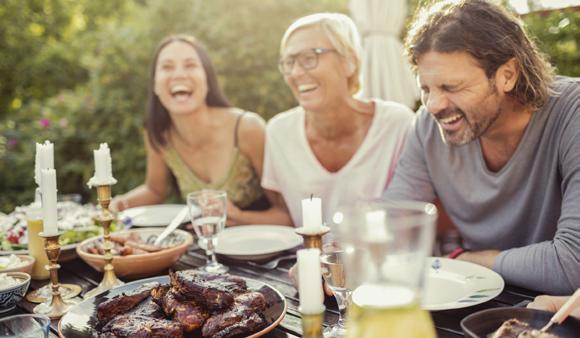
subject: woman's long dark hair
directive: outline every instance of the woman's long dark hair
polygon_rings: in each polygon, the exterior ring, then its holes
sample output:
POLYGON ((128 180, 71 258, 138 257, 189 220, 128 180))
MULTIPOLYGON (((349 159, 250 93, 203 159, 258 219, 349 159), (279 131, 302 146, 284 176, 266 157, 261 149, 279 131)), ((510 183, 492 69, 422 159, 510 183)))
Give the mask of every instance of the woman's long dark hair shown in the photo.
POLYGON ((156 70, 156 66, 161 50, 169 44, 178 41, 186 43, 192 46, 199 56, 206 75, 208 91, 205 101, 209 107, 232 107, 219 85, 216 73, 212 63, 205 49, 193 36, 182 34, 167 36, 159 44, 155 50, 151 65, 150 74, 150 80, 148 94, 148 106, 145 121, 145 126, 150 144, 157 150, 166 144, 166 132, 171 126, 172 121, 167 110, 163 105, 154 91, 156 70))

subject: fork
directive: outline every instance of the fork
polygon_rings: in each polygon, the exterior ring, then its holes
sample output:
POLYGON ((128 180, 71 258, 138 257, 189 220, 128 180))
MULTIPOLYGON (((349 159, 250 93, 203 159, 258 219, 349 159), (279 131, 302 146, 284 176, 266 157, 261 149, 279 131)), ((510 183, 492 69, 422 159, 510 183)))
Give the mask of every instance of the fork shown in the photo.
POLYGON ((269 270, 275 269, 278 265, 280 261, 285 260, 292 259, 296 259, 296 254, 291 254, 289 255, 281 256, 274 259, 268 262, 261 264, 256 263, 252 261, 248 261, 247 263, 252 266, 257 267, 258 267, 269 270))

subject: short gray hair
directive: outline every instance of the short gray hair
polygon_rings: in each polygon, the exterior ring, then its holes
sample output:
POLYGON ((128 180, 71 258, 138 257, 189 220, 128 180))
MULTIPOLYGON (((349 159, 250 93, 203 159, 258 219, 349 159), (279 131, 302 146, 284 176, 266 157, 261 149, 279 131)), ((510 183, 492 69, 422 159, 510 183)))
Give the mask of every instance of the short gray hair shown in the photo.
POLYGON ((318 13, 306 16, 298 19, 291 24, 285 32, 281 41, 280 50, 281 55, 285 48, 289 37, 296 31, 301 28, 315 26, 319 26, 329 39, 331 43, 338 53, 344 57, 353 59, 355 68, 353 75, 348 80, 348 86, 350 91, 353 95, 359 92, 361 88, 361 73, 362 55, 363 51, 360 36, 357 27, 350 17, 339 13, 318 13))

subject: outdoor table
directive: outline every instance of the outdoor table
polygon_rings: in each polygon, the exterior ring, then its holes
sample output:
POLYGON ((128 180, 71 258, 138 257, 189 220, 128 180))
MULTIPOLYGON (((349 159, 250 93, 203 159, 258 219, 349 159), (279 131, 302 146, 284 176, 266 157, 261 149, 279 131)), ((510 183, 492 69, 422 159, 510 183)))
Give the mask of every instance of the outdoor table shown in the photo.
MULTIPOLYGON (((292 337, 301 337, 301 318, 298 309, 299 301, 297 291, 291 283, 288 274, 288 270, 294 262, 290 261, 283 261, 275 270, 269 270, 249 265, 243 262, 237 262, 221 259, 221 262, 230 267, 230 273, 259 280, 270 285, 280 291, 286 298, 288 305, 288 310, 283 320, 278 327, 265 336, 265 338, 292 337)), ((485 303, 461 309, 438 311, 431 312, 439 338, 458 338, 464 336, 460 326, 460 321, 467 316, 475 312, 486 309, 510 306, 523 306, 534 298, 539 293, 532 291, 507 285, 502 293, 494 299, 485 303)), ((102 280, 102 275, 83 262, 79 257, 70 261, 62 263, 59 272, 59 278, 61 283, 77 283, 83 288, 83 293, 97 285, 102 280)), ((174 266, 175 271, 194 268, 204 265, 206 257, 201 248, 185 254, 174 266)), ((327 297, 325 304, 327 309, 325 313, 325 325, 332 324, 337 321, 338 313, 336 303, 332 297, 327 297)), ((23 299, 18 305, 16 309, 9 313, 1 315, 0 318, 13 314, 30 313, 35 305, 23 299)), ((58 337, 57 325, 58 321, 54 320, 52 324, 51 337, 58 337)), ((40 287, 47 282, 31 281, 30 291, 40 287)))

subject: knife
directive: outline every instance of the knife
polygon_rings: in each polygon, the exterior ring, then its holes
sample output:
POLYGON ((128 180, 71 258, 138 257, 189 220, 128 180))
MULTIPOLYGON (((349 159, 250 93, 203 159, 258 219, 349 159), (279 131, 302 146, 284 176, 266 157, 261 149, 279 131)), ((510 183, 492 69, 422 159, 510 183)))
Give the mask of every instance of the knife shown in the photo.
POLYGON ((188 207, 186 205, 174 218, 170 223, 159 236, 156 240, 155 239, 154 245, 159 246, 163 240, 175 230, 177 229, 177 228, 183 221, 187 215, 188 211, 188 207))

